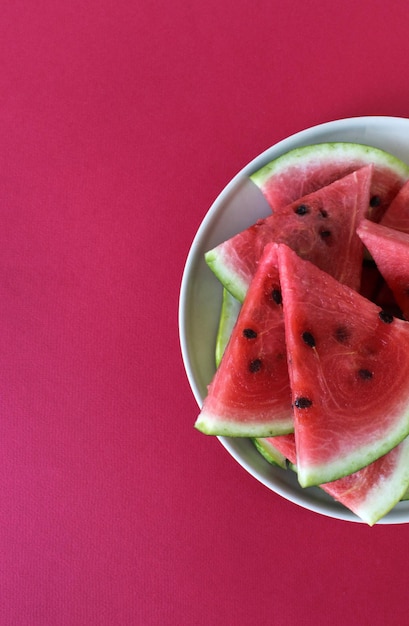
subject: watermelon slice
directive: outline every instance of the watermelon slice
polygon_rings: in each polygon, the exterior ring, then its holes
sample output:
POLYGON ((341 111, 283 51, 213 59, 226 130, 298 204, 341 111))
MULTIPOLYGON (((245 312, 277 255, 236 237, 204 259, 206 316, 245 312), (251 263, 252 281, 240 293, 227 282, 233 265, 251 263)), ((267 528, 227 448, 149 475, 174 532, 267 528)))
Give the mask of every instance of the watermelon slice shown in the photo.
POLYGON ((282 308, 277 266, 276 249, 270 246, 263 257, 241 310, 220 364, 208 389, 208 394, 195 424, 196 428, 207 434, 231 436, 264 437, 286 433, 293 431, 293 414, 291 406, 291 394, 286 357, 286 351, 282 308))
POLYGON ((403 185, 403 186, 386 211, 380 223, 385 226, 390 228, 409 233, 409 181, 403 185))
POLYGON ((370 218, 378 222, 392 200, 409 177, 409 166, 394 156, 380 149, 359 144, 344 142, 318 144, 294 149, 272 161, 249 177, 260 189, 275 212, 295 200, 316 190, 370 163, 374 164, 374 173, 371 185, 370 198, 370 218))
MULTIPOLYGON (((358 471, 335 481, 320 485, 322 489, 336 500, 348 508, 364 521, 371 526, 389 512, 400 500, 409 498, 409 438, 407 437, 398 445, 385 455, 358 471)), ((292 467, 297 471, 296 465, 297 457, 294 434, 287 435, 257 440, 256 446, 267 460, 284 457, 290 461, 292 467)))
MULTIPOLYGON (((223 292, 221 312, 216 342, 216 348, 215 352, 216 362, 216 366, 218 367, 230 338, 237 320, 241 307, 240 302, 233 297, 225 288, 223 292)), ((286 456, 279 451, 276 446, 271 444, 269 438, 253 438, 253 442, 260 453, 267 459, 269 463, 276 465, 285 469, 286 467, 286 456)), ((294 434, 289 435, 277 436, 271 439, 276 443, 278 440, 290 437, 294 438, 294 434)))
POLYGON ((318 485, 335 480, 357 471, 385 454, 409 435, 409 324, 385 313, 378 307, 309 262, 303 260, 285 245, 278 245, 278 261, 283 302, 287 352, 293 400, 298 476, 301 486, 318 485))
POLYGON ((270 242, 286 243, 300 254, 354 289, 358 289, 360 284, 363 253, 363 247, 355 231, 358 223, 363 218, 367 211, 373 166, 366 166, 288 205, 279 213, 275 213, 207 252, 205 256, 206 262, 222 283, 239 301, 243 301, 266 244, 270 242))
POLYGON ((402 312, 404 317, 409 321, 409 233, 398 231, 380 224, 376 224, 364 219, 357 230, 358 234, 375 261, 380 272, 384 278, 402 312))

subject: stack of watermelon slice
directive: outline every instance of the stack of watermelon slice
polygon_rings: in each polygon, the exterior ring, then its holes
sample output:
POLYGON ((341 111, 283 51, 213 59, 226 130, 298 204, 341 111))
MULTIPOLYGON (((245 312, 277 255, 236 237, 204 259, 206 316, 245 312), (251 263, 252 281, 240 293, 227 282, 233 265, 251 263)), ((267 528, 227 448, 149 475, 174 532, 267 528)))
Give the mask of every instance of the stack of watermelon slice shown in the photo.
POLYGON ((224 295, 216 349, 217 368, 195 426, 206 434, 252 438, 260 452, 271 462, 296 471, 301 487, 319 486, 371 526, 409 494, 409 167, 383 150, 352 143, 327 143, 296 149, 268 164, 251 177, 271 205, 272 214, 206 253, 206 262, 224 286, 224 295))

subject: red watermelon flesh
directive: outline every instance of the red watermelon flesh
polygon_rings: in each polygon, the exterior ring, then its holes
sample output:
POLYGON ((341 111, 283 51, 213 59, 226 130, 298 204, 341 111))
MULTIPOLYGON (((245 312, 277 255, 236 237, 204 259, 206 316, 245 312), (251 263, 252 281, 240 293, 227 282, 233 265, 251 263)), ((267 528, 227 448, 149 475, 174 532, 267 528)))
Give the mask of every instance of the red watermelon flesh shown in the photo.
POLYGON ((397 195, 391 203, 380 222, 383 225, 390 228, 409 233, 409 181, 404 184, 397 195))
POLYGON ((287 352, 294 410, 294 423, 299 481, 302 486, 317 485, 333 481, 357 471, 387 453, 409 434, 409 326, 407 322, 389 316, 378 307, 309 262, 302 259, 285 245, 278 245, 278 262, 283 304, 287 352))
MULTIPOLYGON (((391 510, 404 495, 409 485, 409 438, 405 438, 402 442, 385 455, 363 468, 354 473, 334 481, 320 485, 323 490, 354 513, 371 526, 391 510)), ((294 433, 281 436, 268 438, 269 445, 285 456, 295 467, 297 460, 296 446, 294 433)))
POLYGON ((209 387, 202 409, 195 423, 196 428, 207 434, 230 436, 264 437, 286 433, 293 431, 293 418, 286 352, 283 317, 275 248, 268 248, 260 263, 238 317, 218 368, 209 387))
POLYGON ((239 301, 243 301, 266 244, 273 242, 285 243, 295 250, 299 255, 312 261, 319 267, 355 289, 360 287, 363 252, 363 247, 356 233, 356 227, 367 211, 369 192, 373 168, 369 165, 307 196, 301 198, 289 205, 279 213, 275 213, 267 218, 262 220, 206 253, 206 262, 222 283, 239 301))
POLYGON ((274 211, 278 211, 298 198, 308 194, 370 163, 375 167, 371 185, 369 210, 373 220, 378 221, 409 176, 409 167, 399 159, 384 151, 366 145, 344 142, 334 142, 296 148, 277 158, 253 174, 250 178, 260 189, 274 211))
POLYGON ((393 294, 405 318, 409 321, 409 233, 402 232, 385 226, 380 224, 375 224, 367 220, 363 220, 356 231, 371 254, 376 263, 379 270, 393 294))

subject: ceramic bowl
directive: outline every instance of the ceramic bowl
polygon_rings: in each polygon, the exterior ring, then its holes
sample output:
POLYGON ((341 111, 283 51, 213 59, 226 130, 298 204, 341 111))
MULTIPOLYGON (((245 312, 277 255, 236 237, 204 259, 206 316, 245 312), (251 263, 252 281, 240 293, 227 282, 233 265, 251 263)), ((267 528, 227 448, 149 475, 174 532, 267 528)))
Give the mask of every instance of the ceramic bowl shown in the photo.
MULTIPOLYGON (((380 116, 342 119, 310 128, 284 139, 261 154, 244 167, 227 185, 211 206, 197 232, 188 255, 182 279, 179 307, 179 326, 182 355, 188 379, 193 393, 200 408, 206 394, 206 390, 215 370, 214 348, 221 306, 222 287, 204 262, 205 252, 270 213, 269 207, 256 186, 249 180, 249 176, 270 161, 294 148, 321 142, 345 141, 362 143, 383 149, 409 163, 409 119, 380 116)), ((261 456, 250 440, 243 438, 218 437, 226 451, 256 479, 273 491, 290 501, 315 512, 339 519, 360 522, 359 518, 318 488, 301 488, 294 473, 271 465, 261 456)), ((409 521, 409 502, 401 502, 378 523, 383 524, 405 523, 409 521)))

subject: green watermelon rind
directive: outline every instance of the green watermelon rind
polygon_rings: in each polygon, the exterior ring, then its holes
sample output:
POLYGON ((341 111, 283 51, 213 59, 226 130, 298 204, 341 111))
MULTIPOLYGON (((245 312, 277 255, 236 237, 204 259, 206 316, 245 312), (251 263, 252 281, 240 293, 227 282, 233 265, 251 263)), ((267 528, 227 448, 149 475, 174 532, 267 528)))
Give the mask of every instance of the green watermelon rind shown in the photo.
POLYGON ((276 419, 273 427, 266 425, 265 421, 260 421, 256 420, 245 423, 237 421, 237 415, 231 416, 232 419, 221 419, 219 414, 213 412, 208 409, 202 410, 194 425, 194 427, 204 434, 229 437, 235 437, 250 438, 261 437, 265 438, 280 435, 291 434, 294 430, 293 424, 287 416, 280 419, 276 419))
POLYGON ((356 472, 386 454, 405 439, 409 434, 409 397, 406 411, 401 414, 395 428, 389 431, 388 436, 374 446, 372 442, 359 448, 355 448, 351 454, 346 454, 330 463, 323 465, 310 465, 305 468, 299 465, 298 468, 298 481, 302 487, 318 486, 324 483, 331 482, 338 479, 356 472))
POLYGON ((281 453, 273 446, 269 443, 267 439, 261 438, 253 438, 252 440, 256 448, 261 455, 271 464, 279 467, 286 470, 287 464, 287 460, 285 456, 281 453))
POLYGON ((250 175, 250 179, 261 189, 271 176, 278 175, 294 165, 300 164, 306 167, 309 162, 321 163, 326 166, 332 157, 336 156, 337 161, 342 161, 346 162, 351 161, 351 158, 360 160, 364 163, 372 163, 376 166, 390 168, 399 176, 406 180, 409 176, 409 166, 397 157, 381 149, 363 144, 348 142, 324 142, 326 143, 317 144, 296 148, 271 161, 257 171, 250 175))
POLYGON ((205 261, 211 270, 226 290, 237 300, 241 303, 243 302, 248 289, 248 280, 240 277, 233 267, 231 269, 231 260, 225 255, 220 247, 217 247, 205 253, 205 261))
POLYGON ((234 297, 230 293, 227 289, 223 289, 222 304, 216 340, 215 357, 216 366, 218 368, 232 331, 235 324, 242 304, 234 297))
POLYGON ((400 499, 401 501, 405 501, 409 500, 409 485, 402 495, 400 499))
POLYGON ((398 502, 402 500, 409 487, 409 437, 406 437, 400 444, 401 448, 398 461, 391 477, 385 477, 375 482, 374 486, 368 492, 365 498, 362 499, 360 503, 354 506, 354 513, 370 526, 374 525, 378 521, 388 513, 398 502))

